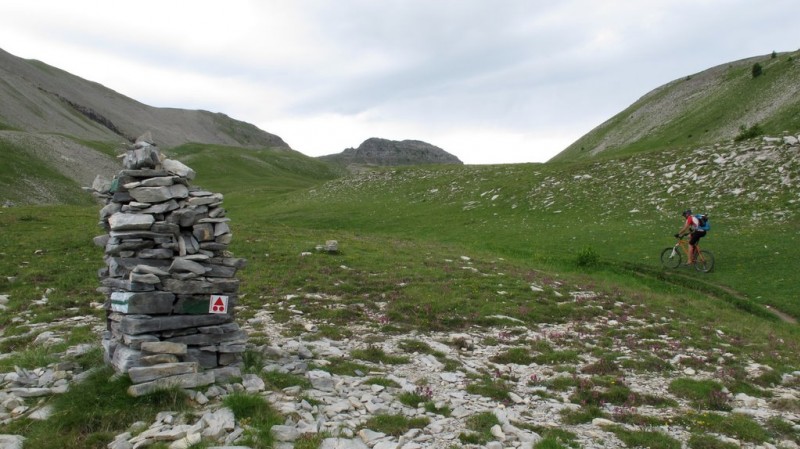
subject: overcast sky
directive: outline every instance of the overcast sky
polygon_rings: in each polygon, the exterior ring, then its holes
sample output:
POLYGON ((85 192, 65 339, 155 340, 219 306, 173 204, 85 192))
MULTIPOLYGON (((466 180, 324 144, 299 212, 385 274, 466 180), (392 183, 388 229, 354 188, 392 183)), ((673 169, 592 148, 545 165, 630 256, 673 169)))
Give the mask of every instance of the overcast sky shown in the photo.
POLYGON ((22 58, 40 60, 152 106, 210 110, 245 121, 283 138, 292 148, 310 156, 338 153, 371 137, 422 140, 442 148, 468 164, 544 162, 649 91, 668 82, 736 59, 800 49, 800 0, 342 0, 227 0, 223 1, 117 0, 0 0, 0 48, 22 58))

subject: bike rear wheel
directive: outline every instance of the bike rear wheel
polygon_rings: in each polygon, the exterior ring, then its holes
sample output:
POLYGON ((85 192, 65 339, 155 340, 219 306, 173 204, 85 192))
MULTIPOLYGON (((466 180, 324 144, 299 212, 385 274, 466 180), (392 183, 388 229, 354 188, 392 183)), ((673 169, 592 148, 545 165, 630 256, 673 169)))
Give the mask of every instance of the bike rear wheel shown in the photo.
POLYGON ((681 263, 681 255, 679 251, 673 247, 668 247, 663 250, 660 257, 660 261, 665 268, 669 268, 673 269, 678 267, 681 263))
POLYGON ((695 261, 695 270, 702 272, 709 272, 713 270, 715 261, 712 253, 708 251, 704 250, 700 250, 698 256, 695 261))

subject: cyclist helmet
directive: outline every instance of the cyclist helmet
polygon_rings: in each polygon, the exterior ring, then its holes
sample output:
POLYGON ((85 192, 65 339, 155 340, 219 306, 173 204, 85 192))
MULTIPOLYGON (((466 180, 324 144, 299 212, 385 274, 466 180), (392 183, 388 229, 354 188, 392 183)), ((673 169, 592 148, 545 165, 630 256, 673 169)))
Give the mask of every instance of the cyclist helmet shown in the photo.
POLYGON ((687 217, 693 214, 691 209, 686 209, 688 210, 683 211, 682 215, 684 216, 682 217, 687 217))

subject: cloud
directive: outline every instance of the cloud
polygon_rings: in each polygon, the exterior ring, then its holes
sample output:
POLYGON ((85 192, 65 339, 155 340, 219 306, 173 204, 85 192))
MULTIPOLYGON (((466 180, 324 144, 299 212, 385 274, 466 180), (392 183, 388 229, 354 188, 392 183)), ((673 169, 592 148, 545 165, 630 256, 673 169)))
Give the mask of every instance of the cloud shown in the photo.
POLYGON ((312 156, 338 152, 371 137, 426 140, 470 163, 544 161, 651 90, 670 81, 722 63, 797 45, 796 17, 800 16, 797 0, 772 0, 755 5, 748 0, 653 0, 649 2, 577 0, 503 0, 492 2, 473 0, 362 0, 226 1, 122 1, 76 0, 68 2, 43 1, 6 3, 0 16, 0 39, 4 49, 22 57, 36 58, 151 105, 210 110, 252 123, 283 138, 297 150, 312 156))

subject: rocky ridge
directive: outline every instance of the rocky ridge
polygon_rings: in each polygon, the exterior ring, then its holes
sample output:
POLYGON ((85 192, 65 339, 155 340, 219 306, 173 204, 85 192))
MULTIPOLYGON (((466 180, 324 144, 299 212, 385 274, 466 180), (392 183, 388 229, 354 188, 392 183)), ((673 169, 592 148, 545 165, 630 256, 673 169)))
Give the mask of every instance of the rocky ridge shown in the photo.
POLYGON ((0 50, 0 92, 0 128, 21 130, 26 132, 61 134, 84 140, 110 142, 126 141, 131 143, 142 129, 149 129, 158 136, 161 148, 170 148, 186 143, 202 143, 253 148, 291 149, 280 137, 259 129, 253 125, 233 119, 224 114, 200 110, 186 110, 174 108, 158 108, 145 105, 99 84, 81 78, 41 62, 23 59, 0 50))
POLYGON ((456 157, 440 148, 425 142, 414 140, 393 141, 388 139, 370 138, 365 141, 357 148, 349 148, 338 154, 322 156, 318 159, 348 166, 358 165, 379 166, 424 165, 431 164, 464 164, 456 157))

